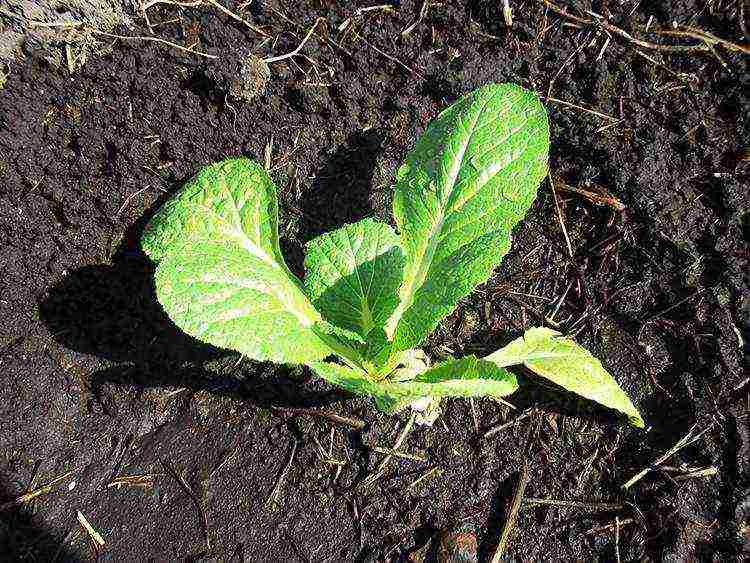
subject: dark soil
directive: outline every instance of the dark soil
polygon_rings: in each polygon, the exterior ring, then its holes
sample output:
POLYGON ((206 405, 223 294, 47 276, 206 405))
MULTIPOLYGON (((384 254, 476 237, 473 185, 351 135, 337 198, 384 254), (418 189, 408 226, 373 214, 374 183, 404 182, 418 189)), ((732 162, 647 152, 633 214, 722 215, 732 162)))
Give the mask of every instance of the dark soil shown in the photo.
MULTIPOLYGON (((715 53, 642 51, 622 37, 604 33, 564 18, 535 1, 512 0, 514 26, 506 29, 498 0, 435 4, 407 38, 400 32, 417 19, 422 2, 404 0, 393 11, 355 12, 373 2, 253 2, 242 15, 272 36, 268 43, 242 25, 210 9, 150 8, 154 34, 220 56, 217 62, 150 43, 122 42, 72 76, 35 59, 14 66, 0 100, 0 502, 10 501, 71 471, 45 494, 0 511, 0 557, 9 560, 90 560, 97 552, 76 518, 79 510, 106 541, 100 555, 115 560, 398 561, 455 523, 475 525, 481 557, 494 553, 525 457, 529 465, 528 497, 615 504, 622 509, 524 505, 510 541, 508 556, 530 560, 741 560, 750 520, 750 441, 746 343, 750 340, 748 270, 750 233, 749 56, 717 45, 715 53), (380 482, 356 487, 381 461, 372 446, 391 446, 407 417, 384 417, 367 401, 348 396, 313 378, 306 369, 259 364, 200 344, 181 334, 162 313, 151 290, 152 267, 138 249, 137 238, 149 215, 203 165, 231 155, 263 157, 266 144, 273 142, 273 176, 280 188, 284 247, 292 267, 300 272, 304 243, 321 232, 371 215, 390 221, 390 186, 396 169, 430 119, 457 97, 485 83, 511 81, 610 118, 548 100, 553 139, 550 169, 557 184, 613 195, 626 206, 623 212, 559 189, 560 210, 574 254, 570 257, 548 182, 515 237, 513 250, 495 276, 445 320, 426 348, 433 355, 491 352, 559 309, 552 320, 597 354, 634 399, 651 428, 646 432, 630 429, 620 420, 529 382, 511 399, 516 412, 489 401, 475 401, 476 426, 468 400, 447 401, 437 425, 411 431, 404 448, 426 461, 394 460, 380 482), (227 96, 248 51, 267 57, 294 49, 318 17, 326 18, 299 57, 272 64, 266 92, 247 102, 227 96), (693 426, 706 434, 663 464, 676 470, 650 472, 626 493, 621 484, 672 447, 693 426), (368 423, 362 431, 320 417, 298 416, 271 407, 324 408, 368 423), (484 440, 485 431, 536 405, 538 410, 484 440), (712 475, 683 479, 685 468, 716 468, 712 475)), ((589 7, 636 36, 665 44, 696 44, 690 38, 667 38, 639 31, 652 17, 651 28, 688 24, 737 43, 747 42, 734 1, 558 2, 583 19, 589 7)))

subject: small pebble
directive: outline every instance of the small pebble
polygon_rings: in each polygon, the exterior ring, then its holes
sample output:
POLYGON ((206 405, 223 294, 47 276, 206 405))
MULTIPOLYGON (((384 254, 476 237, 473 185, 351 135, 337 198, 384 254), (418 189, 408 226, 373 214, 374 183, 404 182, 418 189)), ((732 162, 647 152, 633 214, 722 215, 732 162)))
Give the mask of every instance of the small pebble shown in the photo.
POLYGON ((229 94, 236 99, 251 101, 264 93, 270 78, 270 70, 266 62, 253 54, 248 54, 243 59, 240 67, 239 76, 230 81, 229 94))

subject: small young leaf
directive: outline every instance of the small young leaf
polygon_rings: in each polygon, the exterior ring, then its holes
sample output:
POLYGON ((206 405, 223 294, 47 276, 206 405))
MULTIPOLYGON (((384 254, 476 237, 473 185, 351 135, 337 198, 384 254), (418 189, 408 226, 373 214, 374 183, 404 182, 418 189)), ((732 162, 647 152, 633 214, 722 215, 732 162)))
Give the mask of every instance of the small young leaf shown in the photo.
POLYGON ((308 243, 305 261, 305 289, 312 302, 328 322, 366 337, 374 328, 382 328, 388 318, 397 306, 398 300, 397 290, 402 280, 404 256, 397 236, 387 224, 379 223, 371 219, 365 219, 320 236, 308 243))
POLYGON ((372 397, 380 410, 387 413, 394 413, 406 407, 411 403, 425 399, 437 399, 445 397, 503 397, 514 392, 518 387, 515 375, 491 363, 470 356, 455 360, 450 360, 420 374, 410 381, 374 380, 362 371, 329 362, 313 362, 309 364, 315 373, 329 382, 356 394, 372 397))
POLYGON ((387 338, 383 328, 375 328, 368 334, 365 346, 361 349, 364 357, 369 365, 368 371, 371 373, 385 375, 389 368, 390 352, 392 344, 387 338))
POLYGON ((414 395, 429 397, 504 397, 514 392, 518 387, 516 376, 491 362, 478 359, 473 356, 467 356, 460 359, 446 361, 418 375, 410 381, 391 383, 394 387, 405 390, 414 395))
POLYGON ((551 329, 539 327, 527 330, 524 335, 484 359, 502 367, 521 363, 534 372, 569 391, 623 413, 628 416, 630 423, 637 427, 644 428, 644 422, 637 409, 615 380, 592 354, 572 340, 551 329))
POLYGON ((332 351, 317 335, 315 326, 321 319, 284 262, 279 245, 276 188, 260 165, 247 159, 230 159, 205 168, 156 214, 144 233, 142 244, 145 252, 156 262, 155 283, 159 302, 175 324, 190 335, 215 346, 237 350, 255 360, 269 360, 281 363, 302 363, 331 355, 332 351))
POLYGON ((394 201, 394 215, 406 255, 404 282, 399 291, 401 302, 388 323, 386 332, 393 337, 395 351, 416 347, 455 306, 457 302, 486 280, 510 248, 511 230, 526 213, 534 199, 540 182, 546 173, 549 144, 549 129, 546 111, 535 94, 513 84, 496 84, 483 87, 462 98, 444 111, 430 125, 397 173, 394 201))

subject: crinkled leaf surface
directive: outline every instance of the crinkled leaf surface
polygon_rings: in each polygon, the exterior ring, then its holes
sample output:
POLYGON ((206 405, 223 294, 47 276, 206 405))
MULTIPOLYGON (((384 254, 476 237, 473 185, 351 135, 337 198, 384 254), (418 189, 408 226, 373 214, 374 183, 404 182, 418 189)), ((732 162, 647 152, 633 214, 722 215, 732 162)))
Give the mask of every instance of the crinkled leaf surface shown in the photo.
POLYGON ((237 350, 255 360, 269 360, 281 363, 300 363, 320 359, 332 353, 315 332, 314 326, 321 318, 284 262, 279 245, 276 188, 259 163, 240 158, 227 160, 206 167, 155 215, 145 231, 142 241, 143 250, 157 263, 155 281, 158 300, 173 322, 188 334, 215 346, 237 350))
POLYGON ((317 309, 328 322, 356 333, 364 338, 374 329, 382 328, 397 306, 398 300, 397 292, 402 280, 404 257, 398 237, 387 224, 377 222, 372 219, 366 219, 319 236, 308 244, 305 262, 305 290, 317 309))
POLYGON ((628 416, 630 423, 640 428, 644 427, 644 422, 640 414, 627 395, 597 359, 588 351, 572 340, 551 329, 539 327, 530 329, 522 337, 483 359, 499 366, 522 364, 534 372, 569 391, 618 411, 628 416))
POLYGON ((404 282, 399 291, 401 303, 388 323, 386 332, 394 338, 394 350, 403 350, 417 346, 455 306, 457 302, 486 280, 510 247, 512 228, 526 213, 534 199, 540 182, 546 173, 549 144, 549 129, 546 111, 534 93, 512 84, 494 84, 478 89, 458 101, 441 113, 430 125, 398 172, 394 198, 394 214, 406 256, 404 282))

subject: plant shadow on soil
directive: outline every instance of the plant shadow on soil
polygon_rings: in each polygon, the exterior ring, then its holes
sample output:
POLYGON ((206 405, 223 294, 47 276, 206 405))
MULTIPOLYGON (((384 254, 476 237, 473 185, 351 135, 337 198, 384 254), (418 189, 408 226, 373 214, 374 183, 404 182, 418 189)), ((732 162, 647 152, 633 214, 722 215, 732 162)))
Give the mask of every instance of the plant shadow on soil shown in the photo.
MULTIPOLYGON (((298 368, 255 362, 252 376, 241 379, 231 373, 206 369, 205 364, 219 360, 231 360, 237 353, 208 345, 182 332, 169 318, 158 303, 153 283, 154 265, 140 249, 139 241, 147 223, 174 191, 170 191, 152 206, 150 210, 127 230, 110 264, 88 265, 71 272, 49 290, 39 306, 40 318, 58 343, 69 350, 92 355, 117 364, 91 374, 89 380, 95 399, 101 403, 101 385, 110 383, 148 387, 185 387, 236 396, 260 407, 309 407, 324 406, 349 398, 350 394, 336 389, 326 392, 308 390, 304 384, 309 378, 308 372, 298 368)), ((335 152, 303 198, 301 233, 296 240, 282 240, 283 250, 291 270, 301 277, 303 272, 304 243, 323 233, 373 214, 369 199, 375 162, 383 136, 374 130, 354 134, 335 152)))
POLYGON ((373 179, 377 160, 385 136, 382 131, 374 129, 352 133, 341 146, 331 154, 323 154, 325 164, 313 181, 311 187, 302 194, 300 205, 301 218, 297 240, 281 239, 282 249, 289 267, 301 279, 304 275, 304 245, 316 237, 345 225, 372 216, 373 179))
MULTIPOLYGON (((25 561, 29 560, 71 562, 80 560, 78 556, 71 552, 60 539, 39 525, 35 520, 33 511, 29 511, 27 503, 4 510, 0 513, 0 552, 3 561, 25 561)), ((18 495, 11 492, 0 478, 0 504, 10 501, 18 495)))

